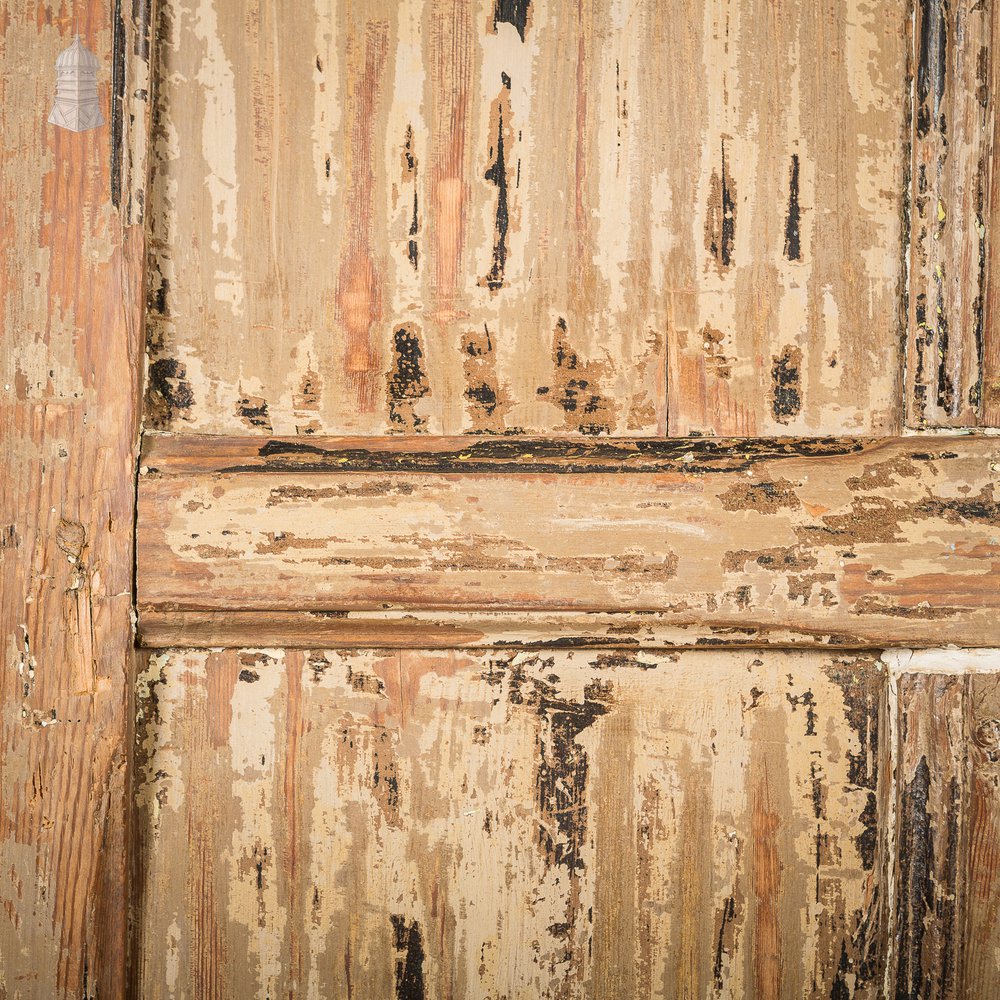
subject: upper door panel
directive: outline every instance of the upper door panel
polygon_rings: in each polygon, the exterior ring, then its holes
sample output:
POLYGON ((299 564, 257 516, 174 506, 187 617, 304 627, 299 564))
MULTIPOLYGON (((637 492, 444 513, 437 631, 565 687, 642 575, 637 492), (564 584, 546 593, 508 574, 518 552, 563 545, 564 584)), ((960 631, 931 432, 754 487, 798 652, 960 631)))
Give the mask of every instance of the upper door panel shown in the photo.
POLYGON ((281 5, 227 0, 162 0, 152 200, 147 428, 233 434, 483 433, 653 435, 885 434, 901 427, 903 224, 909 158, 909 1, 801 0, 778 5, 762 0, 313 0, 281 5))

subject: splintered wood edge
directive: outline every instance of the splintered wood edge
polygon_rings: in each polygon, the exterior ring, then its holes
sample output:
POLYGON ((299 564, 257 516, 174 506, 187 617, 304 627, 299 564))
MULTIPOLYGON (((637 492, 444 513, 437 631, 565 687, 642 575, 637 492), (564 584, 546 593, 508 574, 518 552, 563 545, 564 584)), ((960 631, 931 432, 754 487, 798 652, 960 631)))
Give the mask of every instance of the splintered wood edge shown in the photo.
MULTIPOLYGON (((947 630, 918 637, 904 630, 894 634, 847 630, 818 616, 815 627, 737 619, 705 621, 671 612, 525 608, 521 609, 345 608, 279 608, 200 607, 194 594, 189 604, 142 602, 140 589, 138 642, 148 648, 188 647, 209 648, 255 645, 295 648, 602 648, 609 649, 777 647, 781 648, 874 649, 954 645, 954 638, 947 630)), ((806 458, 821 468, 838 459, 854 460, 904 448, 912 455, 985 458, 996 471, 995 441, 970 435, 935 435, 880 439, 580 439, 448 438, 404 436, 384 438, 271 438, 157 434, 145 436, 141 461, 143 479, 216 477, 229 482, 245 474, 360 473, 477 474, 680 473, 688 476, 732 474, 761 463, 806 458)), ((965 646, 996 646, 991 629, 970 629, 965 646)))

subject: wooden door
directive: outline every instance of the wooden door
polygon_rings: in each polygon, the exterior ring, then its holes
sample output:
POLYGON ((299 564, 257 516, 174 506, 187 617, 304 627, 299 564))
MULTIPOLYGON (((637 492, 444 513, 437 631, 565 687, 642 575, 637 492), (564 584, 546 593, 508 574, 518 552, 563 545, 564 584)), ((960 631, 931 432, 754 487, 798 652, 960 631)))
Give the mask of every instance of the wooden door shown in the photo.
MULTIPOLYGON (((12 354, 3 411, 15 500, 0 550, 4 574, 0 844, 0 1000, 41 996, 184 998, 999 997, 1000 672, 1000 339, 996 332, 993 6, 985 4, 616 0, 576 4, 538 0, 313 0, 295 5, 159 0, 124 13, 86 5, 96 50, 112 62, 110 142, 43 131, 4 65, 5 154, 33 193, 0 242, 12 354)), ((50 60, 70 29, 68 18, 19 4, 4 23, 4 45, 50 60)))

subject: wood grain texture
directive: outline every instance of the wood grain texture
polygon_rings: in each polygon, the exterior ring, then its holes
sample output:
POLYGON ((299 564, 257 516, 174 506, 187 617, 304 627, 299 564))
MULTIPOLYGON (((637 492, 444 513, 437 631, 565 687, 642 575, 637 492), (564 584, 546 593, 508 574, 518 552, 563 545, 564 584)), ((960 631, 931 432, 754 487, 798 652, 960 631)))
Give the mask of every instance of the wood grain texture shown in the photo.
POLYGON ((369 651, 284 652, 271 649, 156 653, 140 680, 138 825, 146 864, 136 901, 142 997, 463 998, 878 997, 882 982, 885 891, 879 835, 884 771, 879 738, 885 676, 871 655, 837 659, 826 654, 695 652, 667 656, 369 651))
POLYGON ((1000 998, 1000 658, 995 663, 996 672, 972 674, 968 679, 969 709, 967 713, 971 767, 967 827, 968 860, 964 875, 967 885, 963 983, 964 995, 989 1000, 1000 998))
POLYGON ((889 674, 888 719, 884 731, 896 780, 886 815, 885 840, 895 873, 890 891, 889 951, 885 995, 900 998, 972 998, 990 1000, 1000 995, 996 899, 998 895, 996 826, 997 814, 995 750, 1000 669, 1000 650, 954 650, 888 651, 881 656, 889 674))
POLYGON ((968 676, 961 674, 902 674, 898 680, 899 741, 896 794, 898 811, 897 898, 889 934, 895 945, 895 996, 902 998, 932 997, 947 1000, 962 997, 962 960, 966 885, 964 868, 969 807, 967 763, 970 743, 966 722, 968 676))
MULTIPOLYGON (((601 458, 603 471, 569 471, 582 460, 571 444, 559 475, 553 452, 542 452, 541 472, 510 463, 506 451, 491 474, 485 453, 472 455, 465 473, 450 472, 454 452, 395 452, 386 472, 383 453, 326 445, 322 462, 353 464, 352 472, 264 469, 184 475, 181 457, 159 468, 147 453, 139 488, 138 586, 140 610, 291 611, 522 611, 527 622, 552 612, 660 612, 660 624, 718 626, 867 638, 871 644, 994 645, 1000 640, 996 479, 1000 442, 988 438, 936 438, 836 443, 802 455, 788 443, 722 455, 725 471, 712 471, 714 445, 663 443, 659 465, 647 452, 635 470, 632 449, 601 458)), ((265 449, 246 441, 248 459, 265 449)))
POLYGON ((997 425, 984 400, 984 390, 1000 376, 993 357, 986 354, 986 320, 990 289, 990 272, 997 266, 989 249, 991 187, 993 183, 993 130, 995 82, 992 69, 995 4, 948 3, 943 0, 922 0, 915 4, 916 55, 912 145, 912 199, 910 217, 909 331, 907 357, 908 424, 915 427, 997 425))
POLYGON ((122 20, 113 23, 110 4, 78 0, 74 9, 14 1, 0 10, 0 623, 0 997, 11 1000, 53 997, 111 999, 124 997, 127 875, 127 766, 132 643, 131 617, 135 462, 137 455, 142 346, 145 161, 148 25, 144 3, 123 5, 122 20), (99 90, 109 127, 77 135, 45 123, 55 89, 54 60, 72 39, 75 26, 100 59, 99 90), (126 98, 109 114, 108 83, 114 35, 126 98), (114 207, 109 155, 112 129, 126 154, 119 161, 114 207))
POLYGON ((591 3, 490 0, 310 0, 281 9, 222 0, 165 0, 160 6, 160 58, 150 222, 151 268, 148 427, 252 435, 429 433, 584 435, 893 433, 901 426, 902 224, 908 160, 906 127, 910 13, 907 0, 870 5, 827 0, 770 5, 751 0, 601 0, 591 3))
POLYGON ((1000 427, 1000 272, 998 243, 1000 230, 1000 154, 1000 116, 997 112, 997 101, 991 97, 1000 93, 1000 60, 995 56, 1000 50, 1000 13, 994 3, 991 31, 991 41, 988 61, 990 88, 990 112, 988 126, 992 140, 989 192, 986 210, 987 245, 986 302, 984 312, 984 361, 982 407, 982 421, 985 426, 1000 427))

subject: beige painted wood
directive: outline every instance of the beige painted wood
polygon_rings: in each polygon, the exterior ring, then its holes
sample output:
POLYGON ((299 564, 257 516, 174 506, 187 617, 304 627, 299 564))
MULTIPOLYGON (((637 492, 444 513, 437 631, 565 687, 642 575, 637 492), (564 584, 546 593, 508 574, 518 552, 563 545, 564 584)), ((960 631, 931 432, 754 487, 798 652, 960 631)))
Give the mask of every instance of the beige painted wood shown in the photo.
POLYGON ((751 0, 601 0, 594 2, 470 0, 323 0, 249 7, 235 0, 165 0, 161 5, 154 178, 149 229, 152 261, 147 427, 253 435, 430 433, 659 434, 894 433, 901 424, 903 213, 909 167, 907 129, 910 5, 906 0, 867 4, 830 0, 763 5, 751 0))
POLYGON ((113 20, 111 3, 78 0, 74 7, 12 1, 0 7, 0 999, 124 998, 127 936, 130 704, 132 668, 132 581, 135 465, 138 445, 142 345, 146 109, 149 85, 147 4, 122 4, 121 21, 113 20), (55 90, 55 60, 77 31, 100 59, 99 92, 108 126, 76 135, 46 123, 55 90), (120 42, 121 90, 109 108, 109 73, 115 32, 120 42), (111 151, 127 153, 112 167, 111 151))
POLYGON ((140 679, 139 834, 145 863, 137 900, 141 994, 148 999, 221 996, 570 998, 879 996, 887 888, 879 839, 884 767, 879 738, 884 676, 873 657, 780 652, 647 655, 282 650, 157 652, 140 679))
POLYGON ((384 472, 384 456, 327 442, 317 467, 183 474, 183 461, 158 468, 154 449, 146 452, 139 490, 138 595, 140 609, 234 611, 521 610, 527 623, 557 611, 660 612, 662 624, 782 629, 829 636, 867 637, 872 644, 989 645, 1000 641, 996 480, 1000 441, 986 438, 905 439, 829 444, 821 454, 795 454, 794 446, 727 454, 727 471, 707 471, 700 466, 698 441, 685 450, 667 445, 658 470, 627 471, 632 453, 604 459, 603 472, 573 472, 575 458, 547 460, 544 473, 501 464, 490 474, 488 457, 467 456, 472 472, 453 472, 454 452, 395 454, 384 472), (328 472, 342 461, 352 472, 328 472))

